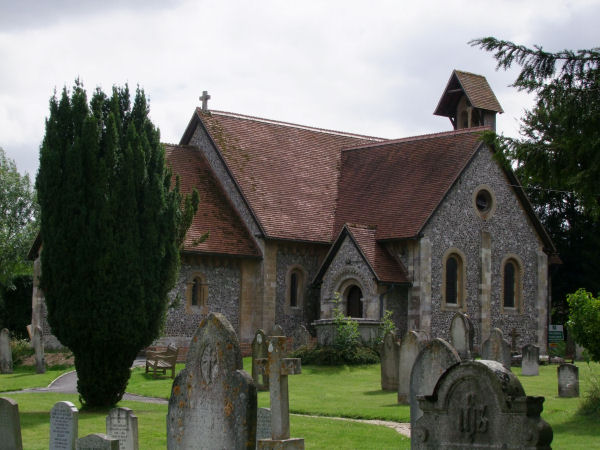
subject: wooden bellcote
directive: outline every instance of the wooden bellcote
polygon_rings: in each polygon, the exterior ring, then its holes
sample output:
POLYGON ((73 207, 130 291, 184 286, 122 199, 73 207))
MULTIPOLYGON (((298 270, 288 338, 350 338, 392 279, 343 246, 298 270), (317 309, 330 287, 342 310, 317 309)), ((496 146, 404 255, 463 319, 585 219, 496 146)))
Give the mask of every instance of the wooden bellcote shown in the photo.
POLYGON ((454 70, 440 99, 434 114, 449 118, 455 130, 480 126, 488 126, 496 130, 496 113, 503 113, 502 108, 490 87, 485 77, 467 72, 454 70))

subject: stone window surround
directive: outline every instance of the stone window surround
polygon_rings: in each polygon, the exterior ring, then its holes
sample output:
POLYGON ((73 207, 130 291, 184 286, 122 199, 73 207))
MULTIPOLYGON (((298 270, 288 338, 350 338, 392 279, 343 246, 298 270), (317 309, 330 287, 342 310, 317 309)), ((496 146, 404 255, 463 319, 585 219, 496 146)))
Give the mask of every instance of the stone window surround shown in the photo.
POLYGON ((186 285, 186 305, 185 309, 187 314, 196 313, 208 314, 208 284, 206 281, 206 277, 200 272, 193 272, 188 278, 186 285), (204 299, 204 304, 192 305, 192 298, 195 278, 201 280, 200 287, 202 291, 201 299, 204 299))
POLYGON ((467 262, 465 254, 462 251, 455 247, 450 247, 444 254, 442 261, 442 276, 441 295, 442 299, 441 306, 441 310, 446 311, 456 311, 467 312, 467 279, 466 272, 467 262), (446 263, 451 255, 455 255, 458 261, 457 300, 457 304, 452 304, 446 303, 446 263))
POLYGON ((298 312, 302 311, 304 302, 304 293, 306 285, 307 275, 308 277, 307 271, 300 265, 290 265, 287 269, 285 283, 285 290, 286 294, 285 303, 285 313, 298 312), (291 278, 293 273, 297 273, 297 289, 296 306, 291 306, 291 278))
POLYGON ((501 284, 501 296, 500 298, 501 314, 523 314, 523 289, 524 267, 522 259, 517 254, 509 253, 503 258, 500 266, 501 284), (504 281, 505 265, 509 262, 515 263, 516 269, 515 274, 516 280, 515 284, 516 286, 515 290, 514 307, 504 307, 504 281))
POLYGON ((497 205, 496 197, 493 189, 489 186, 485 184, 481 184, 476 187, 473 192, 472 197, 472 205, 474 210, 478 216, 485 220, 486 220, 492 217, 496 209, 497 205), (477 197, 481 191, 485 191, 489 193, 491 200, 491 205, 486 211, 482 211, 478 209, 476 201, 477 197))

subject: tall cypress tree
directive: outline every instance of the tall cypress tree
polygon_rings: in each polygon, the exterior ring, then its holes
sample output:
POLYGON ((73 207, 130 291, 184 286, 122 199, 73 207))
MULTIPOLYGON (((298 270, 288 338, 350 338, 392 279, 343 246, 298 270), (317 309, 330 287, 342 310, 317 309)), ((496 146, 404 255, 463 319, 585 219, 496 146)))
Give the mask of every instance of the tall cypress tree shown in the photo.
POLYGON ((149 111, 144 92, 138 89, 132 106, 128 87, 113 89, 111 98, 97 88, 88 104, 86 92, 78 80, 70 93, 64 89, 59 100, 56 95, 50 101, 50 113, 46 123, 46 132, 40 151, 40 166, 36 182, 41 210, 41 235, 43 240, 41 285, 45 294, 49 321, 53 334, 74 353, 78 378, 78 390, 84 404, 91 407, 114 405, 122 398, 130 375, 130 367, 140 349, 150 344, 158 336, 166 314, 168 292, 174 285, 179 265, 179 246, 199 203, 196 191, 191 198, 182 199, 177 182, 171 190, 171 174, 165 165, 164 149, 160 143, 159 130, 149 121, 149 111))

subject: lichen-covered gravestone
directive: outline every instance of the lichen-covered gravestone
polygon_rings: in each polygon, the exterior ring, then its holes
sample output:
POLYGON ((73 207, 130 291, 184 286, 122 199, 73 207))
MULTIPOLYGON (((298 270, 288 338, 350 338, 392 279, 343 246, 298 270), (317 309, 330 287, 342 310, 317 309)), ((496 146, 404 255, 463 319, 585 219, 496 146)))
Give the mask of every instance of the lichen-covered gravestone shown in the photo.
POLYGON ((267 349, 267 341, 265 333, 262 329, 258 329, 255 333, 254 339, 252 343, 252 377, 258 391, 265 391, 269 390, 268 377, 261 373, 258 369, 256 363, 257 359, 267 358, 268 354, 267 349))
POLYGON ((94 433, 78 439, 77 442, 77 450, 119 450, 119 441, 101 433, 94 433))
POLYGON ((528 344, 522 347, 522 376, 539 376, 539 347, 532 344, 528 344))
POLYGON ((398 388, 398 403, 405 404, 409 403, 410 385, 410 377, 413 365, 416 358, 423 347, 427 342, 427 338, 424 332, 411 330, 406 333, 400 344, 399 355, 398 388))
POLYGON ((579 397, 579 386, 578 367, 573 364, 561 364, 557 367, 558 389, 559 397, 579 397))
POLYGON ((130 408, 122 407, 111 409, 106 418, 106 434, 111 437, 119 440, 119 450, 139 450, 138 439, 138 419, 130 408))
POLYGON ((169 450, 206 448, 223 449, 254 449, 256 442, 256 428, 257 402, 256 389, 251 377, 242 370, 242 358, 239 343, 235 332, 225 316, 219 313, 210 313, 207 318, 203 319, 192 340, 187 356, 186 367, 178 374, 173 383, 168 407, 167 426, 167 445, 169 450))
POLYGON ((474 333, 472 324, 467 316, 461 312, 457 312, 453 317, 450 328, 450 339, 451 345, 455 348, 462 360, 467 360, 472 358, 474 333))
POLYGON ((382 390, 397 391, 398 389, 399 363, 400 351, 400 345, 397 341, 394 334, 387 332, 384 337, 381 349, 381 386, 382 390))
POLYGON ((431 395, 439 379, 448 368, 461 361, 459 356, 455 349, 448 343, 442 339, 436 338, 426 344, 417 357, 414 364, 411 372, 410 387, 410 410, 411 430, 422 414, 422 411, 416 398, 421 395, 431 395))
POLYGON ((0 373, 7 374, 13 373, 13 367, 12 354, 10 346, 10 337, 8 329, 4 328, 0 333, 0 373))
POLYGON ((304 325, 300 325, 294 329, 291 334, 292 342, 292 350, 296 350, 299 348, 308 346, 310 342, 310 334, 304 325))
POLYGON ((527 397, 517 377, 499 362, 487 360, 480 361, 468 361, 452 366, 443 374, 431 395, 417 397, 423 414, 411 429, 411 450, 444 448, 461 449, 549 449, 553 436, 552 428, 540 416, 543 406, 544 397, 527 397))
POLYGON ((49 446, 50 450, 75 450, 78 436, 78 410, 72 402, 66 401, 60 401, 53 406, 50 412, 50 440, 49 446))
POLYGON ((35 352, 36 370, 37 374, 45 373, 46 369, 45 364, 44 350, 43 343, 43 335, 41 327, 37 326, 34 329, 32 340, 32 344, 35 352))
POLYGON ((503 364, 506 368, 510 370, 511 364, 511 346, 507 341, 503 339, 503 334, 501 330, 495 327, 491 332, 489 338, 483 343, 482 350, 482 359, 497 361, 503 364))
POLYGON ((23 450, 22 444, 20 422, 17 402, 9 398, 0 397, 0 447, 4 450, 23 450))

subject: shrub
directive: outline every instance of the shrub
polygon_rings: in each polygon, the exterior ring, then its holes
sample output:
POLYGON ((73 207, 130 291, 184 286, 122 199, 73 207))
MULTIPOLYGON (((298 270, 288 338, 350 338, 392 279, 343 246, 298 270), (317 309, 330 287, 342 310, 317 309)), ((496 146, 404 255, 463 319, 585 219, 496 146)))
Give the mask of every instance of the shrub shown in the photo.
POLYGON ((327 366, 345 365, 353 365, 374 364, 379 362, 379 357, 374 350, 366 346, 358 345, 352 349, 341 352, 333 346, 318 346, 312 349, 303 347, 290 354, 290 357, 294 357, 301 358, 303 364, 327 366))
POLYGON ((27 357, 33 355, 34 351, 27 339, 11 339, 10 343, 12 355, 13 365, 18 365, 27 357))
POLYGON ((588 368, 590 377, 589 380, 590 386, 579 406, 578 413, 582 415, 596 415, 600 417, 600 376, 592 371, 588 364, 588 368))

